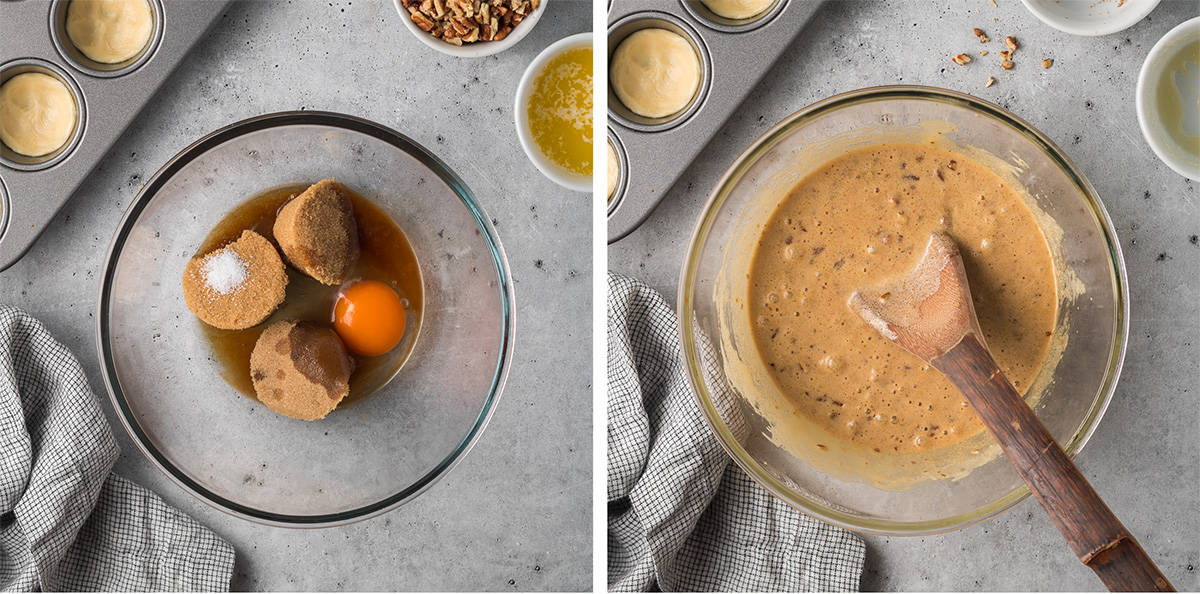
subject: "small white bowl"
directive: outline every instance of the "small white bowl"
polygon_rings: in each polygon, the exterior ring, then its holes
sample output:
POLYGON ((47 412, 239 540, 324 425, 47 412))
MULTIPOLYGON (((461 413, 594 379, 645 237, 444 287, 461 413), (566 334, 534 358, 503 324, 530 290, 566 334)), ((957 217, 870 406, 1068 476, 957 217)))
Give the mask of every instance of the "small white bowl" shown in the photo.
POLYGON ((529 33, 540 19, 545 10, 549 0, 540 0, 538 7, 521 21, 510 33, 506 38, 500 41, 488 41, 469 43, 458 46, 439 39, 417 27, 408 11, 404 6, 402 0, 394 0, 394 4, 408 30, 414 34, 422 43, 436 50, 449 55, 467 58, 475 58, 497 54, 515 45, 529 33))
MULTIPOLYGON (((1167 62, 1171 60, 1182 47, 1200 38, 1200 17, 1195 17, 1178 25, 1161 38, 1149 52, 1140 72, 1136 89, 1136 112, 1144 138, 1158 157, 1173 170, 1184 176, 1194 180, 1200 180, 1200 159, 1187 153, 1169 134, 1157 110, 1157 87, 1162 76, 1167 62)), ((1184 109, 1189 108, 1185 97, 1184 109)))
POLYGON ((526 107, 531 93, 534 80, 550 60, 567 50, 583 47, 592 47, 593 33, 587 32, 569 36, 550 45, 537 56, 526 69, 520 81, 517 91, 514 106, 515 123, 520 144, 529 159, 541 173, 559 185, 574 191, 587 192, 592 191, 592 176, 572 173, 546 158, 534 141, 531 135, 526 107))
POLYGON ((1073 35, 1088 36, 1102 36, 1123 30, 1139 22, 1159 4, 1160 0, 1021 0, 1025 7, 1044 23, 1056 29, 1073 35))

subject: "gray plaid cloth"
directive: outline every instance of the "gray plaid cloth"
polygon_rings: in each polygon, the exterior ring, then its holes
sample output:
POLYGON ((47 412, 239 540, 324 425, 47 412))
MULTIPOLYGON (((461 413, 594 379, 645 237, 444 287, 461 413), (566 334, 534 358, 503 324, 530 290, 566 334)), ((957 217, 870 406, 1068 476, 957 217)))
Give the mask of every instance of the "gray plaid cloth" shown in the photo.
POLYGON ((37 320, 12 307, 0 306, 0 501, 0 586, 6 591, 216 591, 229 589, 234 559, 233 548, 210 531, 166 504, 152 492, 109 472, 118 457, 118 447, 77 360, 37 320))
MULTIPOLYGON (((806 516, 766 492, 730 460, 708 430, 693 397, 679 345, 678 318, 659 293, 635 280, 610 272, 607 320, 608 354, 608 466, 607 473, 609 589, 617 591, 857 591, 865 557, 865 544, 856 535, 806 516)), ((712 358, 707 356, 708 373, 719 373, 712 358)))

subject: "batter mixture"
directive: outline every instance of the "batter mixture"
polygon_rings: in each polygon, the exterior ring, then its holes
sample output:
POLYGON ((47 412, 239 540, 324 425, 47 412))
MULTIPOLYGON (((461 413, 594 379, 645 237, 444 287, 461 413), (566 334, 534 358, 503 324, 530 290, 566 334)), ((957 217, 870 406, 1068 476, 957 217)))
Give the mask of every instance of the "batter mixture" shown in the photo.
POLYGON ((622 104, 635 113, 648 118, 666 117, 685 109, 692 101, 701 81, 701 64, 692 44, 679 34, 664 29, 649 28, 637 31, 623 40, 612 55, 610 67, 610 78, 613 89, 622 104))
POLYGON ((729 19, 738 20, 750 18, 761 13, 771 6, 774 0, 701 0, 714 14, 729 19))
POLYGON ((961 247, 981 328, 1001 369, 1020 392, 1026 392, 1047 355, 1057 315, 1057 292, 1049 248, 1038 224, 1020 196, 987 167, 960 155, 932 146, 897 143, 855 149, 816 169, 793 188, 765 225, 751 263, 747 307, 755 344, 770 376, 801 416, 833 436, 875 452, 916 452, 951 445, 977 434, 984 428, 966 401, 940 373, 880 336, 846 305, 855 288, 875 286, 908 273, 917 262, 931 231, 945 230, 961 247))
POLYGON ((91 60, 103 63, 120 63, 137 56, 150 40, 154 25, 154 19, 148 0, 71 0, 67 10, 66 29, 72 44, 91 60))
POLYGON ((66 144, 74 130, 78 116, 75 102, 66 85, 55 77, 39 72, 26 72, 12 77, 0 87, 0 141, 14 151, 25 156, 36 157, 50 154, 66 144))

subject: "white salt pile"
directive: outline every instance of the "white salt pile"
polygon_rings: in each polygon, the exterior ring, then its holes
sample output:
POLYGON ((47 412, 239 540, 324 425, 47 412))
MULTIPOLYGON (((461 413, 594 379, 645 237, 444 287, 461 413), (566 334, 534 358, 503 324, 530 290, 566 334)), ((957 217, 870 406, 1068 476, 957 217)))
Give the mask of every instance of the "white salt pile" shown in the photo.
POLYGON ((220 294, 229 294, 238 288, 247 279, 246 264, 237 253, 230 249, 221 249, 209 257, 202 266, 202 271, 205 283, 208 288, 220 294))

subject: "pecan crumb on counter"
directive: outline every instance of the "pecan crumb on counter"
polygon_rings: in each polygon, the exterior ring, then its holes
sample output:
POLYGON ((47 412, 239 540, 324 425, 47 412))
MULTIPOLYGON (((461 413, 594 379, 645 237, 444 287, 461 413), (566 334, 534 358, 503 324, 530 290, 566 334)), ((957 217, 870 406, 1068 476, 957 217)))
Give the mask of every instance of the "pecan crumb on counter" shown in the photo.
POLYGON ((540 0, 401 0, 417 27, 446 42, 460 46, 464 43, 472 43, 482 41, 499 41, 505 39, 520 22, 539 7, 540 0))
POLYGON ((1041 64, 1043 69, 1049 69, 1053 64, 1053 60, 1049 58, 1045 58, 1047 59, 1043 59, 1041 64))
POLYGON ((955 64, 964 65, 971 62, 971 57, 966 54, 960 54, 953 57, 952 60, 955 64))
POLYGON ((979 28, 973 28, 973 34, 979 38, 980 43, 986 43, 990 41, 990 38, 979 28))
POLYGON ((1019 46, 1017 41, 1014 36, 1007 36, 1004 41, 1006 46, 1011 50, 1016 51, 1019 46))
POLYGON ((1002 68, 1006 70, 1010 70, 1014 67, 1014 63, 1010 60, 1006 60, 1001 63, 1002 68))
POLYGON ((989 87, 996 83, 996 79, 991 76, 990 75, 985 83, 985 88, 989 87))

